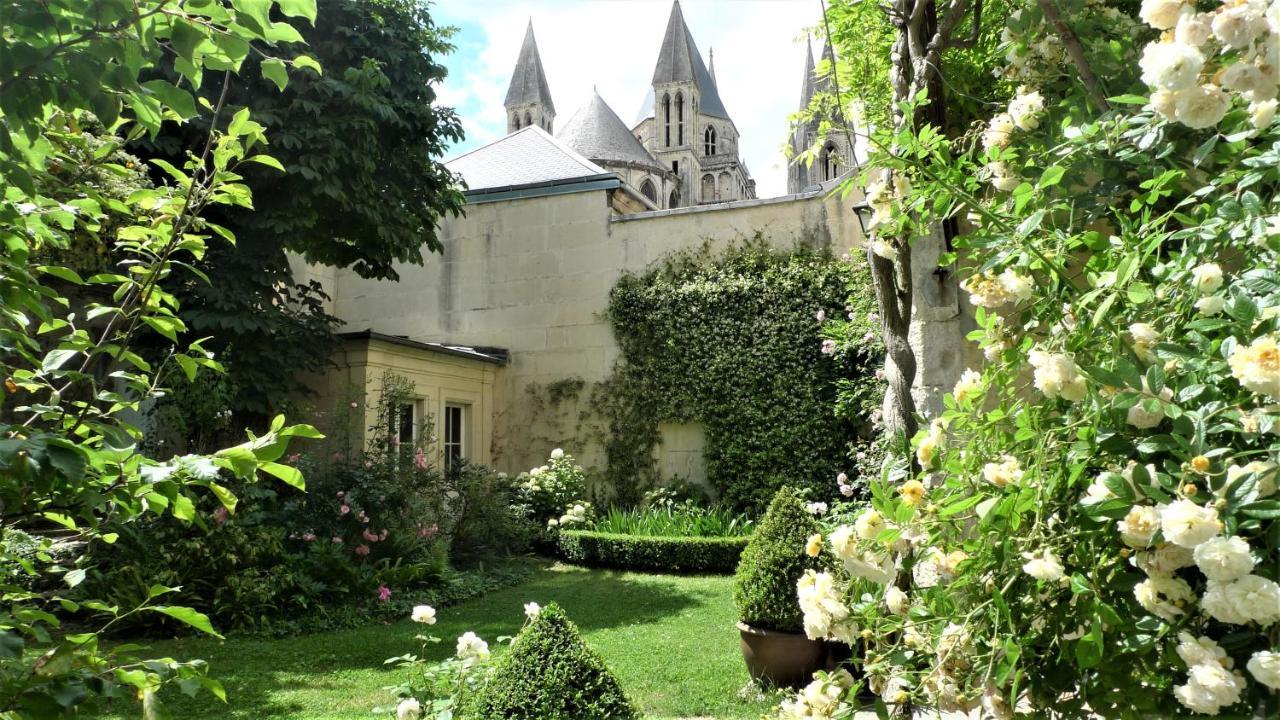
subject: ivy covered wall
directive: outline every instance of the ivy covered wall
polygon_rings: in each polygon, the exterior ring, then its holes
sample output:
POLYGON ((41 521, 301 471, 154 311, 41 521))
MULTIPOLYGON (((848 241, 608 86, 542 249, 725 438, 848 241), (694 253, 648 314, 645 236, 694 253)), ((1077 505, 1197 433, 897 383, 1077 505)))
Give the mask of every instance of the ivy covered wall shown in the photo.
POLYGON ((761 510, 778 487, 788 484, 814 488, 814 497, 830 497, 835 491, 835 475, 852 467, 848 454, 851 442, 865 431, 874 402, 874 370, 882 364, 878 341, 823 344, 823 317, 850 317, 850 333, 873 332, 868 315, 874 306, 863 262, 840 261, 823 252, 802 249, 786 252, 770 248, 758 238, 715 256, 705 249, 678 253, 645 274, 624 274, 611 293, 608 313, 621 353, 610 379, 594 388, 594 405, 604 423, 608 481, 623 503, 657 480, 653 454, 660 422, 700 423, 705 429, 707 479, 721 499, 739 508, 761 510), (866 390, 850 394, 850 382, 866 390))

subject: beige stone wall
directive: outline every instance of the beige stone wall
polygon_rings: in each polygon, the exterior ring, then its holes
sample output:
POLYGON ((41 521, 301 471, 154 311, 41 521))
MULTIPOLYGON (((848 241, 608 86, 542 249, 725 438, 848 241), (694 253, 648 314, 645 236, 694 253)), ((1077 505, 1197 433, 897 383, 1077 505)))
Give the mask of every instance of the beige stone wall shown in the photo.
POLYGON ((598 430, 582 419, 590 414, 589 395, 594 384, 607 378, 619 352, 604 314, 610 291, 623 271, 642 271, 671 252, 710 243, 719 248, 760 233, 774 247, 828 247, 838 255, 861 241, 851 207, 856 199, 814 195, 750 201, 612 217, 604 190, 467 206, 466 218, 446 219, 440 230, 444 254, 426 256, 424 266, 401 265, 399 283, 365 280, 341 270, 334 279, 336 313, 350 330, 369 329, 419 340, 507 348, 512 358, 496 379, 492 461, 501 470, 518 471, 542 462, 553 447, 565 447, 590 468, 604 465, 598 430), (574 393, 566 381, 577 378, 585 382, 574 393))

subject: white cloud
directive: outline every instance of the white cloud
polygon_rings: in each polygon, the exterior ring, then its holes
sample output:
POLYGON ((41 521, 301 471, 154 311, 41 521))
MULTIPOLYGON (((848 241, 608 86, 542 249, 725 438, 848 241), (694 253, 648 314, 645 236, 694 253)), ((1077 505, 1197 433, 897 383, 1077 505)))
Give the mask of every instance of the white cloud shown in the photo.
MULTIPOLYGON (((460 25, 459 52, 447 61, 451 73, 440 93, 442 101, 459 109, 468 137, 464 149, 491 141, 505 133, 503 101, 527 23, 531 19, 560 125, 589 100, 593 85, 627 124, 635 119, 648 88, 671 7, 671 0, 441 0, 433 9, 440 22, 460 25)), ((795 0, 683 0, 684 17, 704 58, 713 47, 720 94, 740 133, 742 157, 757 182, 758 196, 769 197, 786 193, 786 160, 780 149, 787 138, 787 117, 798 105, 804 58, 804 31, 820 21, 819 3, 795 0)))

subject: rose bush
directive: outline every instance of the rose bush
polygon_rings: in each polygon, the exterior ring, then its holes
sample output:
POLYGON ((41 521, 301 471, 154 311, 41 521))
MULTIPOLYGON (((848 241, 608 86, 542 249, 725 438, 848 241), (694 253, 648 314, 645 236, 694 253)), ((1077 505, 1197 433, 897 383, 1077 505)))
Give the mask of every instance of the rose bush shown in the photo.
MULTIPOLYGON (((864 638, 866 654, 857 660, 871 687, 892 707, 911 703, 1011 717, 1018 706, 1052 717, 1140 717, 1228 713, 1270 716, 1277 712, 1277 651, 1280 645, 1280 499, 1276 495, 1280 455, 1280 129, 1273 115, 1280 77, 1280 2, 1236 1, 1218 4, 1146 0, 1137 19, 1109 3, 1058 4, 1077 37, 1061 38, 1039 3, 1028 3, 1008 18, 1002 44, 1012 62, 1000 73, 1023 86, 991 121, 955 138, 925 126, 878 134, 867 194, 875 216, 872 251, 887 257, 942 220, 962 222, 949 263, 960 266, 979 327, 972 335, 988 361, 963 376, 942 413, 914 438, 915 478, 872 482, 870 508, 827 535, 822 548, 844 571, 804 578, 798 588, 811 634, 864 638), (1077 80, 1084 61, 1114 95, 1101 104, 1077 80), (1079 61, 1062 49, 1081 38, 1079 61)), ((803 695, 780 712, 793 717, 831 717, 847 683, 826 681, 813 686, 820 712, 803 695)))

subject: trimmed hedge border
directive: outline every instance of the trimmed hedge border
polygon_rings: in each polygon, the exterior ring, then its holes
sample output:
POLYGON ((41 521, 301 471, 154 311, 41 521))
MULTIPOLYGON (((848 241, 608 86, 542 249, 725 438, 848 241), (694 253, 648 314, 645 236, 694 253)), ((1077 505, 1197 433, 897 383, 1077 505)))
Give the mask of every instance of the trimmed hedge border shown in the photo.
POLYGON ((576 564, 614 568, 666 572, 687 572, 728 574, 734 572, 742 553, 751 537, 661 537, 618 534, 578 530, 561 530, 557 541, 558 551, 563 559, 576 564))

